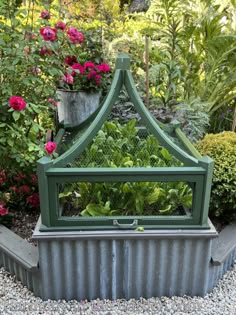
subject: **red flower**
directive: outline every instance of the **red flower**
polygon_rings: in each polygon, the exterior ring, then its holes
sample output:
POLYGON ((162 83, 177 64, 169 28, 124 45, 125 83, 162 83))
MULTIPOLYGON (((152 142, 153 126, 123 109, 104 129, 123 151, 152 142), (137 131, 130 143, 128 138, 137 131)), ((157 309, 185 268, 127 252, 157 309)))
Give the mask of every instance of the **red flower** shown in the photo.
POLYGON ((2 200, 0 200, 0 206, 5 206, 6 204, 7 203, 2 200))
POLYGON ((64 77, 63 77, 62 81, 68 84, 73 84, 74 80, 73 76, 71 74, 65 73, 64 77))
POLYGON ((105 73, 110 72, 110 66, 104 62, 102 63, 101 64, 96 66, 96 67, 100 72, 105 73))
POLYGON ((72 27, 69 27, 68 31, 67 32, 68 36, 69 34, 69 41, 73 44, 82 44, 84 40, 84 38, 83 34, 79 32, 76 28, 72 27))
POLYGON ((51 17, 50 13, 46 11, 42 11, 40 15, 41 18, 46 19, 50 19, 51 17))
POLYGON ((0 207, 0 216, 4 216, 8 214, 9 210, 8 212, 8 209, 4 208, 1 204, 0 207))
POLYGON ((54 106, 56 107, 58 104, 58 103, 55 99, 51 98, 48 98, 48 102, 54 106))
POLYGON ((95 81, 98 86, 101 82, 100 83, 101 77, 101 75, 97 74, 95 77, 95 81))
POLYGON ((15 176, 14 177, 15 182, 16 181, 20 181, 24 179, 26 176, 25 174, 20 173, 18 174, 15 176))
POLYGON ((97 73, 95 70, 92 70, 88 73, 87 78, 90 79, 94 79, 96 77, 97 73))
POLYGON ((76 56, 68 56, 70 55, 66 56, 65 60, 64 61, 67 65, 72 66, 75 62, 76 64, 77 60, 76 56))
POLYGON ((89 68, 94 68, 95 66, 96 65, 92 62, 89 61, 84 64, 84 68, 85 70, 89 68))
MULTIPOLYGON (((70 67, 75 70, 79 70, 80 74, 84 74, 84 70, 85 70, 83 66, 81 64, 77 63, 74 64, 70 67)), ((70 74, 75 75, 75 72, 73 72, 70 74)))
POLYGON ((45 41, 55 41, 57 39, 56 36, 57 30, 53 28, 49 27, 51 26, 48 26, 44 27, 40 29, 40 33, 45 41))
POLYGON ((55 25, 56 30, 57 29, 59 29, 63 31, 66 29, 66 24, 64 22, 60 21, 55 25))
POLYGON ((31 204, 31 206, 35 208, 39 207, 39 200, 40 202, 39 198, 39 194, 38 193, 34 193, 26 199, 27 203, 31 204))
POLYGON ((9 101, 9 103, 10 107, 14 109, 15 110, 20 111, 24 109, 25 109, 26 105, 26 102, 19 96, 12 96, 9 101))
POLYGON ((42 55, 46 55, 46 54, 50 55, 53 54, 53 51, 48 49, 45 47, 41 47, 40 50, 39 54, 40 53, 42 55))
POLYGON ((7 178, 5 171, 6 170, 2 170, 0 173, 0 184, 5 182, 7 178))
POLYGON ((37 184, 38 182, 37 176, 35 174, 31 174, 31 176, 30 174, 31 180, 33 184, 37 184))
POLYGON ((23 185, 21 186, 17 189, 17 191, 20 195, 21 194, 29 195, 30 193, 30 187, 26 185, 23 185))
POLYGON ((14 191, 12 192, 17 192, 17 187, 16 186, 12 186, 11 188, 10 186, 10 190, 14 191))
POLYGON ((57 146, 55 142, 50 141, 46 143, 45 146, 45 150, 50 154, 52 154, 55 150, 57 146))

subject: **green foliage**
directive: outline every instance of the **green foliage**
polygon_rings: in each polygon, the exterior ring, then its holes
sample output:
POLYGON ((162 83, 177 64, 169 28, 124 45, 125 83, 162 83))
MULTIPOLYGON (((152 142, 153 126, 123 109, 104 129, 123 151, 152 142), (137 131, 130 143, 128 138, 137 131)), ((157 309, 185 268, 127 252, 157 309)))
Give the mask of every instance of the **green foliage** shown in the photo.
POLYGON ((236 158, 235 160, 236 152, 236 133, 232 132, 224 132, 217 134, 210 134, 206 135, 204 139, 197 144, 197 147, 200 153, 204 155, 208 155, 214 159, 215 166, 214 167, 214 171, 212 189, 210 207, 210 215, 215 216, 219 216, 225 219, 236 219, 236 158))
MULTIPOLYGON (((60 195, 63 202, 66 202, 66 195, 72 197, 74 207, 78 207, 82 210, 79 214, 88 216, 109 215, 161 215, 170 214, 182 207, 190 208, 192 203, 192 193, 190 188, 185 184, 181 182, 177 183, 134 182, 109 183, 83 183, 68 185, 60 195)), ((160 167, 180 165, 178 161, 170 155, 166 149, 160 146, 157 140, 154 136, 150 135, 143 137, 139 134, 139 130, 136 126, 136 120, 131 120, 126 125, 122 125, 114 121, 106 122, 89 147, 85 151, 74 166, 79 167, 110 167, 114 168, 121 167, 160 167)))

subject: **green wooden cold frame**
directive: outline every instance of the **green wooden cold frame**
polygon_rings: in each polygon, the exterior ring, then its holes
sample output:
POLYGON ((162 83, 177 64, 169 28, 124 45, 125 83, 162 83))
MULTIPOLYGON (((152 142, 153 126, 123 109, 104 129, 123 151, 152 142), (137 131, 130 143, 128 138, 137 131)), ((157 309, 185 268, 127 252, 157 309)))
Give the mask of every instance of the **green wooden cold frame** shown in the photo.
MULTIPOLYGON (((208 229, 208 212, 213 170, 213 160, 208 157, 202 157, 180 129, 179 123, 174 121, 168 126, 159 122, 148 112, 137 91, 130 70, 130 59, 128 55, 122 54, 117 57, 115 74, 108 94, 99 110, 93 118, 85 132, 77 136, 70 148, 53 160, 48 157, 41 158, 38 162, 38 173, 41 215, 42 224, 39 230, 44 231, 69 230, 102 230, 133 229, 139 227, 150 229, 178 228, 183 229, 208 229), (182 182, 188 182, 192 189, 193 195, 191 214, 186 215, 126 216, 99 216, 95 217, 69 216, 62 216, 59 201, 59 185, 76 182, 89 182, 94 183, 111 182, 182 182), (91 142, 109 116, 122 87, 126 88, 129 96, 146 127, 171 154, 181 161, 183 166, 177 167, 157 167, 107 168, 101 167, 89 168, 71 168, 65 167, 77 158, 91 142), (181 142, 181 147, 177 145, 164 133, 171 132, 181 142)), ((58 133, 55 141, 60 145, 65 130, 61 129, 58 133)))

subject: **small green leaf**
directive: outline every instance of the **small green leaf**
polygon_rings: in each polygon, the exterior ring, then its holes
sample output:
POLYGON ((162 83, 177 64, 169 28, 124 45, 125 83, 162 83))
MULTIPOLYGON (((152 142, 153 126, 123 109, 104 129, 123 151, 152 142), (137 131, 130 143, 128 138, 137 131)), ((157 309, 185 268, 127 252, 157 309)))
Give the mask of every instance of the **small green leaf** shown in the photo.
POLYGON ((18 120, 20 116, 20 112, 18 111, 14 111, 13 113, 13 117, 16 122, 18 120))

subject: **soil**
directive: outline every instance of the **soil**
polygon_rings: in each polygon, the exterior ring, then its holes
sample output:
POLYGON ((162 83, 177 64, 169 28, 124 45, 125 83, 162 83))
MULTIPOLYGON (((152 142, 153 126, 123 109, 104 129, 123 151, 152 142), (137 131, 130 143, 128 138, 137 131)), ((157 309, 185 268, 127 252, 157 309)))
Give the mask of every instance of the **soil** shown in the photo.
POLYGON ((40 214, 38 213, 40 212, 33 211, 29 212, 17 211, 13 213, 13 217, 12 224, 10 228, 11 230, 22 238, 26 240, 30 243, 35 246, 37 246, 37 244, 32 238, 33 233, 40 214))

